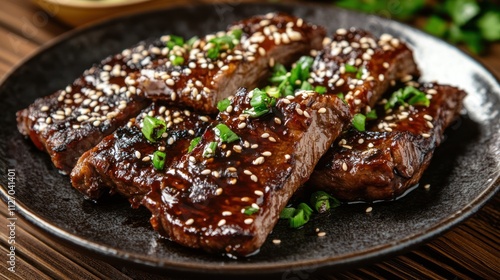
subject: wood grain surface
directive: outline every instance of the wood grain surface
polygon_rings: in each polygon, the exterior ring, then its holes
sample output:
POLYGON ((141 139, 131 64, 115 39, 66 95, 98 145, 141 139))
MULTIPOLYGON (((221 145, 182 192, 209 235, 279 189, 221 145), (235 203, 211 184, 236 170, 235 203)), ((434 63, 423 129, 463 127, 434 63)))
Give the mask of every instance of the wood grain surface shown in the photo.
MULTIPOLYGON (((283 274, 274 277, 280 279, 390 279, 398 278, 415 279, 500 279, 500 194, 496 194, 483 208, 465 222, 437 238, 407 253, 390 258, 382 262, 370 264, 344 271, 333 271, 325 270, 312 273, 283 274)), ((7 268, 6 261, 9 248, 7 224, 7 208, 3 201, 0 205, 0 245, 0 275, 5 279, 185 279, 184 275, 162 275, 146 270, 129 267, 123 264, 112 264, 70 248, 54 240, 46 233, 19 218, 16 222, 16 272, 12 273, 7 268)), ((17 64, 37 50, 41 46, 72 29, 39 9, 27 0, 2 0, 0 11, 0 78, 4 77, 17 64)), ((475 58, 481 62, 499 78, 500 74, 500 43, 491 45, 486 55, 475 58)))

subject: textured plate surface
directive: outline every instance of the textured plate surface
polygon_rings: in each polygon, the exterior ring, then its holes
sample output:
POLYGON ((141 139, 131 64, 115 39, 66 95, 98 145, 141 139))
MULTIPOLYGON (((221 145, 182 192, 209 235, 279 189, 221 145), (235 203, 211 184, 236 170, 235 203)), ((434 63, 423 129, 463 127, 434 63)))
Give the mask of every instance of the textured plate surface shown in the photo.
POLYGON ((482 66, 452 46, 409 27, 396 22, 336 9, 329 6, 221 5, 182 8, 126 17, 74 32, 45 48, 22 64, 8 76, 0 87, 0 168, 2 175, 0 179, 2 198, 6 201, 7 168, 15 168, 17 181, 15 196, 20 214, 55 236, 98 255, 116 260, 149 265, 157 268, 196 272, 235 273, 267 273, 303 269, 309 272, 321 267, 339 267, 357 264, 400 252, 439 234, 462 221, 476 211, 497 191, 500 165, 500 86, 497 80, 482 66), (125 200, 115 198, 96 204, 86 200, 70 186, 69 177, 61 175, 53 167, 47 155, 39 151, 16 131, 15 112, 27 106, 37 98, 51 93, 69 83, 87 68, 107 55, 115 53, 143 39, 164 34, 178 34, 189 37, 222 29, 235 20, 272 11, 285 11, 324 26, 331 32, 340 27, 360 26, 378 35, 387 32, 401 38, 412 45, 425 81, 435 80, 461 87, 469 93, 465 103, 467 114, 447 132, 448 138, 436 152, 433 161, 421 181, 421 185, 432 184, 429 191, 419 188, 395 202, 374 204, 372 213, 365 214, 366 204, 344 205, 325 215, 316 215, 303 229, 289 230, 285 222, 279 223, 258 254, 250 258, 236 260, 188 249, 158 237, 149 224, 149 215, 146 209, 132 210, 125 200), (313 231, 318 227, 328 235, 319 239, 313 231), (272 244, 272 239, 281 239, 281 245, 272 244))

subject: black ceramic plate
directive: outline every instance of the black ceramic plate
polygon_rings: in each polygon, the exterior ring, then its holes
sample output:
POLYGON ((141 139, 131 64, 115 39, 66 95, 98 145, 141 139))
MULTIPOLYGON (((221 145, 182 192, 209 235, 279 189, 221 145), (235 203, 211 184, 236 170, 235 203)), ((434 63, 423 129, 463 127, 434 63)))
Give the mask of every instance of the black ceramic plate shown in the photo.
POLYGON ((437 39, 397 22, 345 11, 326 6, 222 5, 173 9, 117 19, 71 33, 45 48, 22 64, 6 78, 0 88, 0 112, 0 161, 2 193, 5 201, 7 180, 3 173, 9 168, 15 169, 17 181, 15 193, 19 213, 53 235, 99 255, 117 260, 143 264, 158 268, 185 271, 232 273, 259 273, 282 272, 300 269, 310 272, 321 267, 339 267, 356 264, 400 252, 439 234, 462 221, 480 208, 497 191, 500 161, 500 87, 498 81, 482 66, 455 48, 437 39), (324 26, 331 32, 340 27, 360 26, 378 35, 387 32, 401 38, 412 46, 425 80, 433 80, 458 86, 470 93, 464 102, 468 113, 448 133, 448 138, 436 152, 431 165, 421 181, 421 185, 432 184, 430 190, 419 187, 408 195, 394 202, 373 205, 373 213, 365 214, 366 204, 343 205, 326 215, 316 215, 305 227, 295 230, 289 229, 284 221, 278 224, 258 254, 250 258, 236 260, 188 249, 158 237, 148 223, 149 215, 145 209, 132 210, 126 201, 116 198, 97 204, 87 201, 71 187, 68 177, 61 175, 53 167, 47 155, 36 150, 32 143, 21 136, 16 129, 15 112, 27 106, 38 97, 47 95, 69 83, 93 63, 143 39, 164 34, 179 34, 189 37, 222 29, 235 20, 272 11, 285 11, 324 26), (315 227, 327 233, 325 237, 316 237, 315 227), (281 245, 272 244, 272 239, 281 239, 281 245))

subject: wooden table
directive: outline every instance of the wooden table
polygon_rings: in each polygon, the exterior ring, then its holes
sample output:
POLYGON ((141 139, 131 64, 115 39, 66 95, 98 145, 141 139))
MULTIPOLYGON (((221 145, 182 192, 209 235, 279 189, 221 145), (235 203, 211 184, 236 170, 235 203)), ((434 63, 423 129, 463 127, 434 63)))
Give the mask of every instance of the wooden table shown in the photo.
MULTIPOLYGON (((476 279, 480 278, 500 279, 500 208, 500 194, 498 194, 470 219, 438 238, 410 252, 383 261, 345 271, 328 271, 312 275, 294 275, 295 279, 375 278, 417 278, 476 279)), ((22 220, 18 220, 16 233, 19 238, 17 245, 16 273, 14 274, 7 270, 5 259, 8 249, 6 230, 0 230, 1 256, 2 261, 0 267, 1 275, 7 279, 42 279, 46 278, 91 279, 160 279, 167 279, 161 276, 119 265, 107 263, 64 246, 51 239, 41 230, 22 220)), ((39 47, 71 29, 38 9, 26 0, 2 0, 0 12, 0 71, 1 78, 24 58, 36 51, 39 47)), ((487 66, 496 76, 500 78, 500 43, 495 43, 488 54, 477 59, 487 66)), ((7 210, 4 203, 0 205, 0 224, 7 225, 7 210)))

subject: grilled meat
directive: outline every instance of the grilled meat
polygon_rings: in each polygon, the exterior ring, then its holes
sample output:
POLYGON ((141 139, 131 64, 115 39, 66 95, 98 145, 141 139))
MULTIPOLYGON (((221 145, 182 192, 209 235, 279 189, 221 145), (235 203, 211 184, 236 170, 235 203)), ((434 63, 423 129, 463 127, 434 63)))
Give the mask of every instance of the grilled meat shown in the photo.
POLYGON ((301 55, 307 54, 311 49, 320 48, 325 32, 323 28, 306 23, 302 19, 283 14, 269 14, 265 16, 256 16, 237 23, 230 27, 227 32, 215 35, 208 35, 194 42, 192 46, 179 47, 175 50, 185 63, 179 66, 175 66, 169 61, 165 65, 142 71, 135 79, 148 98, 156 100, 165 100, 182 107, 186 106, 203 113, 217 113, 216 104, 221 100, 233 94, 241 87, 246 88, 255 88, 269 75, 274 63, 291 64, 301 55), (216 43, 235 37, 234 30, 242 30, 241 39, 235 41, 236 45, 232 48, 225 44, 221 46, 216 43))
POLYGON ((331 38, 325 38, 323 42, 323 49, 316 56, 312 67, 310 83, 314 86, 325 86, 330 93, 337 94, 342 93, 346 101, 350 106, 352 113, 367 113, 388 88, 396 82, 402 80, 409 80, 420 75, 418 68, 414 60, 412 52, 406 44, 388 34, 384 34, 378 38, 363 30, 353 28, 349 30, 339 28, 331 38))
POLYGON ((109 57, 87 70, 69 86, 46 97, 40 98, 27 108, 17 113, 18 130, 25 136, 29 136, 36 147, 48 153, 56 167, 64 172, 69 173, 82 153, 96 145, 102 138, 109 134, 135 116, 150 103, 138 94, 139 92, 135 86, 131 85, 128 75, 144 67, 151 61, 164 59, 162 55, 154 51, 166 43, 158 39, 151 44, 141 43, 130 49, 126 49, 122 53, 109 57))
POLYGON ((351 130, 339 138, 328 152, 323 156, 307 184, 307 188, 319 188, 327 191, 337 198, 348 201, 364 201, 391 200, 396 198, 418 182, 422 174, 429 164, 434 150, 442 142, 444 131, 460 113, 465 92, 454 87, 432 83, 419 86, 414 85, 431 98, 429 107, 421 106, 400 107, 393 111, 384 111, 383 105, 378 105, 377 111, 379 115, 378 119, 369 124, 365 132, 351 130))
POLYGON ((189 247, 200 248, 210 252, 219 252, 242 256, 251 254, 259 248, 278 220, 280 213, 296 189, 307 180, 317 161, 350 120, 349 109, 340 99, 332 95, 318 95, 313 92, 302 92, 291 98, 283 98, 278 100, 271 113, 258 118, 250 118, 246 111, 251 108, 249 102, 250 98, 243 89, 232 100, 230 109, 220 113, 215 123, 224 124, 239 137, 232 143, 221 142, 224 136, 217 136, 216 129, 207 129, 200 142, 191 153, 185 156, 166 173, 162 185, 154 185, 150 193, 146 195, 143 203, 153 214, 151 222, 155 229, 172 240, 189 247))
POLYGON ((113 134, 106 137, 95 147, 85 153, 81 156, 71 174, 71 180, 74 187, 91 199, 98 199, 107 189, 112 193, 118 193, 130 199, 133 205, 138 205, 142 198, 153 186, 163 184, 164 172, 153 167, 153 152, 158 151, 164 152, 166 156, 164 163, 165 168, 175 163, 187 152, 191 140, 201 135, 211 121, 209 117, 196 114, 189 111, 166 106, 159 103, 153 103, 136 118, 131 119, 128 124, 116 130, 113 134), (156 142, 152 142, 146 139, 141 130, 146 115, 165 120, 167 129, 163 136, 156 142))

